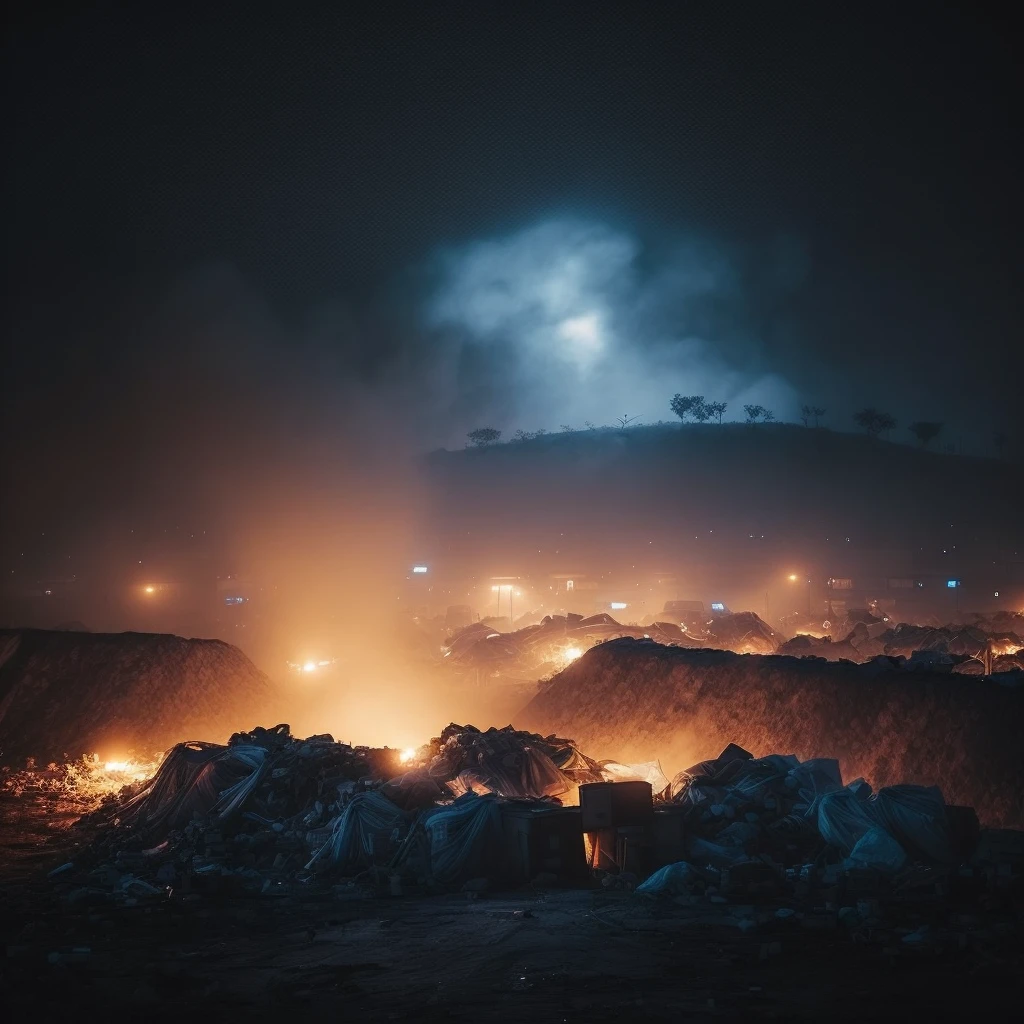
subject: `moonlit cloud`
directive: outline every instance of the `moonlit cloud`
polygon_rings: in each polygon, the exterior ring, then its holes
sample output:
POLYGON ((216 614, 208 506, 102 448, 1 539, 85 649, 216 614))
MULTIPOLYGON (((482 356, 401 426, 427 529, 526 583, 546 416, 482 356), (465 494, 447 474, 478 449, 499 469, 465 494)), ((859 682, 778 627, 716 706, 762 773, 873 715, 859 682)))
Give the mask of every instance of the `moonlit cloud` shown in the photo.
POLYGON ((554 218, 501 237, 474 242, 438 255, 439 285, 426 306, 427 327, 446 337, 449 387, 463 414, 507 429, 607 423, 624 412, 649 422, 672 418, 667 405, 673 392, 698 393, 731 403, 726 418, 742 417, 742 404, 752 401, 770 406, 781 419, 794 413, 797 403, 788 381, 772 371, 765 345, 755 328, 739 260, 723 245, 704 238, 682 238, 653 255, 631 234, 601 223, 554 218), (472 402, 466 402, 466 375, 473 376, 472 402))

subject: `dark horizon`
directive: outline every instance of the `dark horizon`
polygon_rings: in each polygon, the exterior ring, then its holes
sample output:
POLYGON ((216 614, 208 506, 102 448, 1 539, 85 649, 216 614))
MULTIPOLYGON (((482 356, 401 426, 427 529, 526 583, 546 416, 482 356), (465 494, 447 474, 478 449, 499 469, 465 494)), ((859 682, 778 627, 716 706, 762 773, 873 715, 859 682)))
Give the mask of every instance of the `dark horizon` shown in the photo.
POLYGON ((174 556, 209 568, 269 562, 291 566, 296 579, 326 563, 370 580, 393 551, 421 544, 429 500, 416 471, 416 457, 439 446, 459 447, 473 428, 532 431, 670 419, 674 392, 728 403, 727 422, 752 402, 796 423, 803 403, 827 408, 826 427, 856 433, 855 412, 873 406, 898 421, 890 439, 915 445, 909 426, 920 419, 944 425, 930 448, 1004 459, 1012 487, 1021 453, 1020 154, 1014 144, 1014 66, 1008 29, 992 10, 897 11, 652 9, 455 6, 417 12, 362 6, 275 15, 227 6, 167 16, 114 4, 72 15, 36 7, 11 20, 4 47, 9 116, 5 199, 2 544, 5 578, 68 563, 129 568, 139 562, 138 533, 187 537, 174 556))

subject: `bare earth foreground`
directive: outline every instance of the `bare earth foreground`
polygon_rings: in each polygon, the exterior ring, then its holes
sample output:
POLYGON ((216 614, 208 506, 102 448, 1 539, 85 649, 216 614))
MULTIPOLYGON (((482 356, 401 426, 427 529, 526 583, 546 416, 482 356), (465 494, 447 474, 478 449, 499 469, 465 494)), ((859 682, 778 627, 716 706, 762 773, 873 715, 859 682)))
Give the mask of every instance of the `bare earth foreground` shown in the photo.
MULTIPOLYGON (((71 859, 92 838, 54 796, 0 796, 0 1003, 8 1020, 276 1021, 325 1019, 578 1021, 671 1020, 1015 1020, 1024 999, 1024 952, 1019 885, 968 892, 954 875, 945 893, 932 886, 854 922, 833 910, 813 910, 785 895, 659 899, 597 884, 568 890, 535 883, 513 891, 390 893, 388 886, 292 881, 265 894, 191 877, 183 888, 136 901, 97 898, 85 887, 48 881, 45 873, 71 859)), ((679 737, 687 754, 710 755, 734 738, 758 749, 840 756, 847 777, 860 770, 877 782, 909 776, 936 782, 996 823, 1016 825, 1020 816, 1020 695, 962 680, 877 676, 791 659, 752 659, 716 652, 674 652, 629 641, 589 653, 534 700, 523 716, 548 728, 560 726, 606 755, 664 751, 679 737), (893 740, 892 722, 915 721, 917 741, 893 740)), ((5 664, 23 724, 71 708, 46 696, 37 647, 21 638, 5 664)), ((139 687, 163 691, 163 705, 147 707, 142 724, 158 740, 184 699, 167 677, 130 672, 121 670, 102 685, 112 700, 142 696, 139 687)), ((69 716, 61 746, 102 727, 101 713, 69 716)), ((202 645, 199 678, 228 664, 221 649, 202 645)), ((262 681, 238 664, 241 692, 259 691, 262 681)))
POLYGON ((23 805, 3 819, 2 939, 7 949, 0 970, 0 999, 12 1020, 107 1019, 183 1020, 200 1010, 206 1019, 249 1020, 315 1019, 327 1014, 365 1020, 497 1020, 574 1021, 767 1019, 864 1020, 1011 1019, 1024 994, 1024 950, 1009 929, 991 925, 966 929, 957 922, 955 902, 910 908, 882 935, 858 934, 834 926, 823 930, 777 918, 773 906, 658 904, 621 890, 528 888, 502 893, 392 896, 352 886, 269 897, 188 892, 151 906, 70 905, 57 899, 42 873, 68 840, 38 803, 30 816, 23 805), (940 942, 919 947, 900 938, 931 919, 940 942), (738 926, 753 913, 756 927, 738 926))

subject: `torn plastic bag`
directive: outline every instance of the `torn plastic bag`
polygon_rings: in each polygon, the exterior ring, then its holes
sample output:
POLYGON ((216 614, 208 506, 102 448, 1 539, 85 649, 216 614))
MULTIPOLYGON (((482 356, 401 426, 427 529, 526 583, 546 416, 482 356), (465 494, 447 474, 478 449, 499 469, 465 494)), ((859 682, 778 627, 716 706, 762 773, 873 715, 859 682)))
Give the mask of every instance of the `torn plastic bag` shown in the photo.
POLYGON ((243 807, 246 801, 255 790, 269 762, 266 757, 267 750, 260 746, 249 746, 238 744, 229 747, 224 756, 230 756, 236 763, 249 767, 249 774, 233 785, 222 791, 212 811, 222 820, 228 818, 232 813, 243 807))
POLYGON ((489 795, 493 792, 489 784, 489 778, 478 771, 471 769, 466 769, 447 784, 453 795, 457 798, 471 792, 479 796, 489 795))
POLYGON ((699 838, 693 838, 690 842, 688 850, 690 861, 697 865, 710 865, 717 868, 724 868, 748 861, 750 859, 741 847, 730 847, 699 838))
POLYGON ((392 779, 381 787, 380 792, 401 809, 405 811, 413 811, 431 807, 437 800, 448 798, 447 788, 429 775, 426 770, 414 770, 392 779))
POLYGON ((483 758, 478 766, 464 770, 458 777, 467 791, 471 790, 480 794, 491 793, 507 799, 537 799, 547 796, 559 796, 568 792, 571 787, 569 779, 561 773, 548 756, 535 747, 524 747, 520 750, 487 756, 483 758))
POLYGON ((694 885, 702 880, 700 873, 689 863, 681 861, 663 866, 636 888, 635 892, 650 895, 685 895, 689 893, 694 885))
POLYGON ((796 789, 803 807, 802 812, 808 817, 816 816, 820 799, 823 795, 840 790, 843 786, 839 763, 837 759, 827 758, 814 758, 806 761, 791 769, 787 776, 787 785, 791 785, 796 789))
POLYGON ((871 801, 877 819, 911 855, 926 862, 939 865, 951 865, 954 859, 944 802, 939 788, 906 784, 882 788, 871 801))
POLYGON ((608 761, 602 763, 601 768, 605 781, 615 782, 634 781, 644 781, 650 783, 654 794, 663 793, 671 784, 669 779, 665 775, 658 760, 640 763, 630 764, 608 761))
POLYGON ((495 873, 487 869, 497 867, 501 851, 501 822, 498 801, 492 796, 479 796, 469 792, 449 806, 425 812, 421 818, 429 840, 431 874, 441 883, 453 883, 465 878, 485 876, 495 873))
POLYGON ((406 816, 396 805, 376 791, 356 794, 333 824, 331 835, 306 864, 306 870, 333 868, 346 871, 367 867, 373 862, 374 850, 382 838, 401 838, 408 824, 406 816))
POLYGON ((849 856, 859 840, 872 828, 878 825, 871 802, 859 799, 854 791, 845 788, 838 791, 826 794, 818 801, 818 830, 828 844, 840 850, 844 856, 849 856))
POLYGON ((906 854, 896 839, 880 826, 873 826, 864 833, 854 846, 844 863, 845 867, 850 868, 874 870, 886 874, 894 874, 900 871, 906 862, 906 854))
POLYGON ((676 799, 695 779, 712 778, 728 764, 737 760, 752 760, 753 754, 736 744, 730 742, 717 758, 710 759, 700 762, 677 774, 672 781, 671 798, 676 799))

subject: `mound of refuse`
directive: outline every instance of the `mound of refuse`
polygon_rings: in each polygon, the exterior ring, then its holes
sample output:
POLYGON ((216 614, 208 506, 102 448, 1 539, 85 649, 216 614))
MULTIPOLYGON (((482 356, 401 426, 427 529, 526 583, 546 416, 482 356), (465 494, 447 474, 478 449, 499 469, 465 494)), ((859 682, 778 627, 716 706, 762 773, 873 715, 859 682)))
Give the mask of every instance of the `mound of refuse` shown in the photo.
POLYGON ((144 894, 156 883, 173 884, 183 871, 199 877, 232 877, 240 886, 267 890, 294 877, 354 875, 395 861, 394 868, 419 855, 418 838, 427 844, 426 871, 431 879, 447 884, 481 870, 487 847, 494 846, 498 803, 523 802, 555 808, 575 803, 579 785, 590 782, 650 781, 667 792, 669 782, 656 763, 636 766, 592 760, 568 740, 505 728, 484 730, 452 724, 412 756, 387 748, 353 747, 324 734, 301 739, 292 736, 287 725, 232 734, 227 744, 192 741, 174 745, 151 779, 126 787, 81 822, 98 832, 82 864, 108 859, 130 872, 131 893, 144 894))
POLYGON ((942 627, 901 623, 894 626, 888 620, 868 615, 865 620, 859 621, 838 641, 832 637, 799 634, 780 646, 777 653, 802 657, 820 657, 830 660, 848 660, 862 663, 879 656, 906 658, 922 666, 967 674, 978 674, 1019 670, 1024 667, 1024 640, 1020 634, 1010 629, 983 628, 979 625, 949 625, 942 627))
POLYGON ((33 756, 39 763, 74 760, 84 753, 100 752, 107 758, 132 752, 164 750, 185 735, 229 736, 240 711, 263 708, 271 698, 271 683, 238 648, 218 640, 186 639, 172 635, 135 633, 101 634, 52 630, 0 630, 0 754, 6 762, 33 756))
POLYGON ((625 638, 653 640, 663 645, 691 649, 712 648, 744 653, 773 654, 785 639, 753 612, 717 614, 699 629, 689 629, 671 621, 651 621, 645 624, 622 624, 605 612, 585 617, 575 613, 545 616, 541 622, 509 632, 501 632, 485 621, 472 623, 454 632, 442 649, 442 656, 447 667, 456 671, 473 671, 535 679, 550 676, 594 646, 611 640, 625 638))
POLYGON ((571 613, 565 615, 547 615, 541 622, 508 632, 500 632, 487 622, 472 623, 454 632, 443 648, 442 653, 447 668, 457 671, 482 671, 535 679, 553 673, 596 644, 623 637, 641 638, 646 636, 668 645, 691 647, 703 646, 701 640, 689 635, 673 622, 656 622, 643 626, 621 624, 606 612, 588 616, 571 613))
POLYGON ((628 761, 656 751, 666 764, 711 757, 733 739, 748 749, 786 750, 800 758, 836 757, 845 776, 866 778, 879 788, 907 782, 939 787, 950 803, 975 807, 982 822, 993 826, 1020 827, 1024 820, 1024 687, 936 672, 912 670, 886 657, 861 665, 808 658, 744 655, 708 650, 693 651, 626 639, 599 645, 553 679, 524 709, 519 720, 535 730, 571 733, 588 749, 599 749, 628 761))
POLYGON ((843 880, 878 893, 896 883, 937 891, 943 876, 965 863, 1013 881, 1024 858, 1024 834, 982 829, 972 808, 949 805, 938 787, 904 784, 873 790, 863 778, 845 785, 838 758, 770 754, 759 758, 735 744, 667 779, 656 762, 633 765, 591 759, 570 740, 507 728, 484 730, 452 724, 417 752, 354 747, 324 735, 296 739, 285 725, 232 734, 227 744, 192 741, 173 746, 151 778, 126 787, 77 823, 87 833, 71 860, 49 874, 71 903, 127 905, 245 891, 273 895, 334 891, 344 899, 356 887, 395 894, 462 888, 473 895, 490 886, 531 880, 525 864, 550 865, 563 883, 635 888, 642 894, 671 894, 682 902, 756 893, 810 913, 827 888, 843 880), (638 832, 609 820, 604 833, 587 833, 587 814, 568 800, 580 785, 585 799, 605 800, 612 782, 633 799, 645 791, 648 824, 638 832), (629 847, 632 869, 625 873, 610 852, 629 847))

